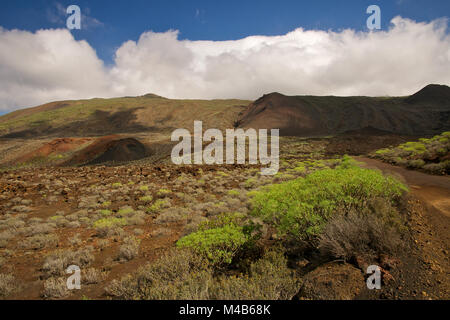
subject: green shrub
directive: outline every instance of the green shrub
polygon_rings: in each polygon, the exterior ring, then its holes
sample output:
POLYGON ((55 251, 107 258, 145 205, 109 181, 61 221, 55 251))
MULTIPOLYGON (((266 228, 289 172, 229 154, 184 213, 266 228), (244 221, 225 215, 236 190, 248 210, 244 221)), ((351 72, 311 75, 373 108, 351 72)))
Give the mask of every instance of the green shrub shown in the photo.
POLYGON ((97 222, 94 222, 93 226, 95 229, 106 228, 111 228, 115 227, 124 226, 127 224, 126 219, 122 218, 112 217, 107 217, 109 218, 105 218, 95 221, 97 222))
POLYGON ((168 195, 172 193, 172 191, 168 189, 160 189, 157 193, 158 196, 163 197, 168 195))
POLYGON ((167 200, 163 199, 158 199, 149 207, 148 207, 146 211, 149 213, 154 213, 158 212, 162 209, 168 206, 169 202, 167 200))
POLYGON ((442 163, 446 161, 446 157, 448 154, 450 147, 449 132, 445 132, 442 134, 434 137, 430 139, 424 138, 419 139, 419 142, 408 142, 391 149, 380 149, 371 155, 375 157, 394 164, 411 168, 424 170, 430 173, 439 174, 446 174, 447 170, 438 170, 442 163))
POLYGON ((326 223, 336 210, 341 209, 346 210, 364 208, 370 198, 382 198, 388 201, 398 200, 407 188, 402 184, 393 178, 383 176, 380 172, 361 168, 353 165, 347 161, 335 169, 325 169, 314 172, 306 177, 276 185, 271 186, 257 193, 251 200, 253 208, 251 213, 255 216, 261 217, 264 221, 273 225, 281 235, 300 240, 310 239, 320 234, 326 223))
POLYGON ((104 210, 100 210, 99 213, 104 216, 109 216, 113 213, 112 212, 111 210, 103 209, 104 210))
POLYGON ((139 200, 146 203, 150 203, 153 199, 153 197, 149 195, 150 196, 144 196, 139 198, 139 200))
POLYGON ((410 160, 408 161, 408 165, 409 167, 418 169, 423 167, 425 165, 425 161, 421 159, 416 159, 418 160, 410 160))
POLYGON ((111 206, 111 201, 106 201, 102 203, 101 206, 102 207, 106 208, 111 206))
POLYGON ((226 193, 230 196, 236 197, 240 195, 240 192, 237 190, 230 190, 226 193))
POLYGON ((133 213, 134 211, 134 209, 130 207, 124 207, 120 209, 119 208, 118 215, 121 216, 127 216, 133 213))
POLYGON ((230 264, 237 253, 244 245, 249 240, 247 235, 244 234, 243 227, 237 226, 233 224, 229 224, 224 226, 210 229, 204 229, 190 234, 180 239, 177 243, 177 247, 182 248, 189 248, 200 254, 216 265, 225 264, 230 264))

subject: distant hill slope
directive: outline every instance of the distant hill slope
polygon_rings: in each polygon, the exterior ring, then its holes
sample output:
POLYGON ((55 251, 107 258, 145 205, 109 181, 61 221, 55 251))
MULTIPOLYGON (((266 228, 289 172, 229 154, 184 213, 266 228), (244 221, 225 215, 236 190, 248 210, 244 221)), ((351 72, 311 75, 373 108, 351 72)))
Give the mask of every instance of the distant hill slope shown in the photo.
POLYGON ((391 98, 377 97, 338 97, 330 96, 326 97, 308 96, 287 96, 277 93, 266 95, 252 103, 247 108, 240 116, 237 122, 238 126, 244 128, 279 128, 282 135, 303 136, 312 136, 329 135, 370 128, 374 130, 405 135, 430 135, 450 130, 450 87, 442 85, 429 85, 414 95, 407 97, 395 97, 391 98))
POLYGON ((0 137, 9 138, 27 138, 45 136, 64 137, 87 136, 98 135, 98 136, 122 133, 151 132, 170 132, 175 128, 192 128, 195 120, 203 120, 205 126, 212 128, 232 128, 237 117, 251 101, 243 100, 173 100, 150 94, 139 97, 130 97, 107 99, 98 99, 55 102, 32 108, 19 110, 0 117, 0 137))
POLYGON ((415 94, 408 97, 379 97, 287 96, 277 93, 268 94, 253 102, 245 100, 172 100, 152 94, 136 97, 53 102, 37 107, 20 110, 0 117, 0 138, 68 137, 104 136, 125 133, 142 133, 155 132, 169 135, 176 128, 186 128, 192 130, 194 120, 202 120, 205 128, 216 128, 223 129, 235 126, 246 128, 280 128, 282 135, 303 136, 320 136, 351 132, 380 132, 419 136, 434 135, 450 130, 450 87, 443 85, 429 85, 415 94))

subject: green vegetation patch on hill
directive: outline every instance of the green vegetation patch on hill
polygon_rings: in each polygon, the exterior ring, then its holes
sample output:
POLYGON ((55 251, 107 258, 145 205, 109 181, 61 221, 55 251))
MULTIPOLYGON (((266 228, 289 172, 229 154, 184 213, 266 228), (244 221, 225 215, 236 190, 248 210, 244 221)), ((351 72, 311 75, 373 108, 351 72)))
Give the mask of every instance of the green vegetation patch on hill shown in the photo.
POLYGON ((393 164, 414 169, 420 169, 433 174, 449 174, 450 170, 450 158, 449 154, 450 150, 450 132, 445 132, 440 135, 435 136, 429 139, 423 138, 415 142, 408 142, 392 148, 381 149, 372 154, 371 156, 393 164))

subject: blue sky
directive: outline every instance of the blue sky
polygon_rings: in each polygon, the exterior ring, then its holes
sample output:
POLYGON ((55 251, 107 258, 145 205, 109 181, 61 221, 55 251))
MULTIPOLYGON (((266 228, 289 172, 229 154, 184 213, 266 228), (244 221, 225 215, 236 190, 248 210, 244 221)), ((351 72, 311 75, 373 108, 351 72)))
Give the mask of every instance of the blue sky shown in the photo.
POLYGON ((378 4, 382 11, 382 27, 387 28, 391 19, 398 15, 418 21, 428 22, 437 18, 448 16, 450 12, 450 0, 388 0, 384 1, 374 0, 347 0, 343 1, 329 0, 310 1, 294 0, 279 1, 267 0, 224 0, 220 1, 214 0, 97 0, 93 1, 75 0, 66 1, 26 0, 1 0, 0 24, 3 28, 33 31, 44 28, 63 28, 66 21, 60 9, 76 3, 88 18, 91 24, 79 31, 74 29, 72 33, 77 40, 84 39, 96 50, 99 57, 108 64, 112 63, 115 50, 126 40, 137 40, 144 31, 164 32, 170 29, 176 29, 180 31, 179 39, 200 40, 233 40, 252 35, 281 35, 300 27, 307 29, 336 30, 347 28, 363 31, 366 27, 366 20, 368 16, 365 11, 370 4, 378 4))

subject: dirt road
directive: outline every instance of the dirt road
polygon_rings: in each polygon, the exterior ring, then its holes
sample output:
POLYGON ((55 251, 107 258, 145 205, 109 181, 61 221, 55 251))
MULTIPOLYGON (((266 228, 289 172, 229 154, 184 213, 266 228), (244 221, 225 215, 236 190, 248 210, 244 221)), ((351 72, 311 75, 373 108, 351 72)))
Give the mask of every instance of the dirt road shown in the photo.
POLYGON ((450 177, 444 176, 435 176, 394 166, 377 160, 361 157, 354 157, 358 161, 363 162, 363 166, 369 168, 376 168, 386 173, 397 177, 409 186, 412 197, 411 203, 413 208, 410 218, 410 227, 412 231, 413 240, 417 248, 418 257, 421 267, 421 273, 416 275, 416 281, 421 281, 422 292, 416 292, 417 298, 430 299, 450 299, 450 263, 449 259, 450 243, 450 177), (423 280, 417 278, 424 276, 423 280))

